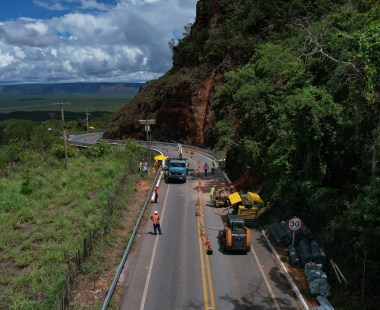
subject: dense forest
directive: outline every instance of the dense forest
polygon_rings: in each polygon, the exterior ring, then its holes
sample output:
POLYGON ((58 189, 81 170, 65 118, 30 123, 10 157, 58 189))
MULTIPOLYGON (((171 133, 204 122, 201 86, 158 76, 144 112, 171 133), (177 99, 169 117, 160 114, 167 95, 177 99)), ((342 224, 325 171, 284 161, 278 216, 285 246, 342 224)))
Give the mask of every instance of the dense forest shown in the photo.
MULTIPOLYGON (((216 124, 207 133, 207 142, 213 149, 227 154, 227 168, 233 180, 244 174, 251 182, 245 183, 247 187, 257 189, 270 203, 273 212, 283 218, 297 214, 318 234, 330 257, 334 257, 348 278, 349 286, 343 289, 336 287, 334 298, 342 297, 334 302, 346 309, 378 309, 380 305, 380 259, 380 178, 379 173, 380 127, 380 6, 377 1, 364 0, 348 1, 255 0, 241 1, 239 11, 231 17, 211 40, 205 31, 194 28, 176 45, 171 45, 176 56, 188 67, 198 66, 204 61, 217 64, 228 56, 245 63, 241 68, 227 73, 224 84, 211 102, 216 124), (344 294, 353 295, 345 299, 344 294)), ((213 1, 201 1, 205 7, 213 1)))

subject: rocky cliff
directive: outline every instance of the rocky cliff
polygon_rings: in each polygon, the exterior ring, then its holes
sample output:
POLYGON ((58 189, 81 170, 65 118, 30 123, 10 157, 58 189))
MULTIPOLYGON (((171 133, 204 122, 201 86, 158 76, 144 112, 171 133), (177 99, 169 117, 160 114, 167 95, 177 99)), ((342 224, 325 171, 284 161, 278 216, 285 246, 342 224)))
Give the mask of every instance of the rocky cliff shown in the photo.
POLYGON ((243 65, 246 60, 244 55, 239 55, 227 46, 219 46, 215 43, 215 38, 219 36, 225 23, 241 8, 243 0, 200 0, 197 4, 196 19, 190 31, 180 43, 172 48, 173 52, 173 68, 159 79, 149 82, 139 93, 136 97, 129 102, 117 113, 104 135, 107 138, 123 139, 128 138, 144 138, 144 132, 138 121, 140 119, 156 119, 156 125, 152 126, 152 139, 162 141, 173 141, 199 146, 205 146, 210 144, 207 140, 207 132, 213 125, 214 118, 210 106, 212 99, 216 92, 223 84, 223 77, 224 73, 243 65))

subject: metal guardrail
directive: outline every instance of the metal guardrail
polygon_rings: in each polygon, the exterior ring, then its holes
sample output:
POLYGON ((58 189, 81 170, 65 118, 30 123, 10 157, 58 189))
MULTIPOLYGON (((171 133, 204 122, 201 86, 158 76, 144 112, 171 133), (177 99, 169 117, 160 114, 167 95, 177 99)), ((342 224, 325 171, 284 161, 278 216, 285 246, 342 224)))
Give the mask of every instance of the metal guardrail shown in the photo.
POLYGON ((319 306, 314 307, 310 310, 334 310, 334 309, 327 299, 326 297, 322 296, 317 296, 317 300, 319 304, 319 306))
POLYGON ((103 310, 107 309, 118 282, 126 261, 136 234, 146 209, 149 203, 151 197, 153 193, 155 184, 156 184, 161 172, 161 170, 159 170, 154 181, 154 185, 152 186, 144 204, 144 206, 141 211, 138 219, 133 230, 126 249, 119 265, 112 283, 109 290, 108 290, 106 298, 103 304, 102 309, 103 310))

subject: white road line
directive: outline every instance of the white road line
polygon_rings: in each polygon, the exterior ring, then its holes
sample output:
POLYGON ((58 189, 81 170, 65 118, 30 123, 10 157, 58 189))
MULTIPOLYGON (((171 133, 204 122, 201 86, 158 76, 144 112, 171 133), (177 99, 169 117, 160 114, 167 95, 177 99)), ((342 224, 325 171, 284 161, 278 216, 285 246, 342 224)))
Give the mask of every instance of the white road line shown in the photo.
POLYGON ((283 273, 287 279, 292 288, 292 291, 294 291, 297 297, 305 310, 309 310, 309 308, 298 288, 289 274, 284 264, 281 260, 275 249, 270 242, 264 230, 260 230, 272 252, 275 256, 275 257, 283 272, 283 273))
POLYGON ((272 289, 266 276, 262 269, 261 264, 255 251, 251 243, 251 250, 254 256, 259 269, 266 285, 273 300, 276 307, 276 309, 281 310, 281 308, 272 289))
MULTIPOLYGON (((158 179, 157 184, 156 182, 155 186, 159 187, 162 177, 163 171, 161 171, 160 176, 158 179)), ((154 200, 155 196, 155 192, 153 191, 151 198, 152 202, 154 200)))
MULTIPOLYGON (((144 288, 144 290, 140 307, 140 310, 143 310, 145 305, 146 298, 149 284, 152 270, 153 270, 153 264, 159 238, 159 237, 156 236, 156 237, 152 254, 151 260, 149 266, 149 270, 147 276, 146 282, 144 288)), ((160 223, 162 224, 164 216, 166 205, 167 200, 170 186, 170 184, 169 183, 165 198, 163 206, 162 213, 160 219, 160 223)))

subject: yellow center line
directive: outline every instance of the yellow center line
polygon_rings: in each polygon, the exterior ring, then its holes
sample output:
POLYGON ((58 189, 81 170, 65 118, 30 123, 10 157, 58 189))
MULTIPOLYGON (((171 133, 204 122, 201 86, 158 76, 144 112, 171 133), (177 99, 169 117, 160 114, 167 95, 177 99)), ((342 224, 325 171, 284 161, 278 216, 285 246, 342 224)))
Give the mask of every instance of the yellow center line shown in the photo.
POLYGON ((205 310, 216 310, 214 291, 213 290, 213 285, 211 275, 211 271, 209 259, 204 246, 201 234, 201 230, 204 226, 204 221, 202 209, 202 201, 200 193, 198 191, 196 201, 199 197, 200 207, 200 215, 197 220, 198 228, 198 235, 199 245, 201 264, 202 280, 203 284, 204 304, 205 310), (207 273, 207 279, 205 274, 205 273, 207 273), (210 297, 210 303, 208 302, 210 297))
MULTIPOLYGON (((214 293, 213 288, 213 283, 211 277, 211 270, 210 266, 209 259, 208 255, 204 254, 206 259, 206 266, 208 278, 209 288, 210 298, 211 304, 211 308, 209 306, 209 309, 211 309, 215 310, 216 309, 214 293)), ((203 215, 201 215, 201 221, 204 226, 204 222, 203 215)), ((203 253, 205 253, 204 250, 203 253)))
MULTIPOLYGON (((208 301, 207 286, 204 269, 204 260, 202 252, 203 252, 203 244, 202 239, 200 235, 198 235, 199 245, 200 253, 201 267, 202 277, 203 289, 204 301, 204 305, 205 309, 208 309, 208 301)), ((198 219, 198 234, 200 230, 200 223, 198 219)))

